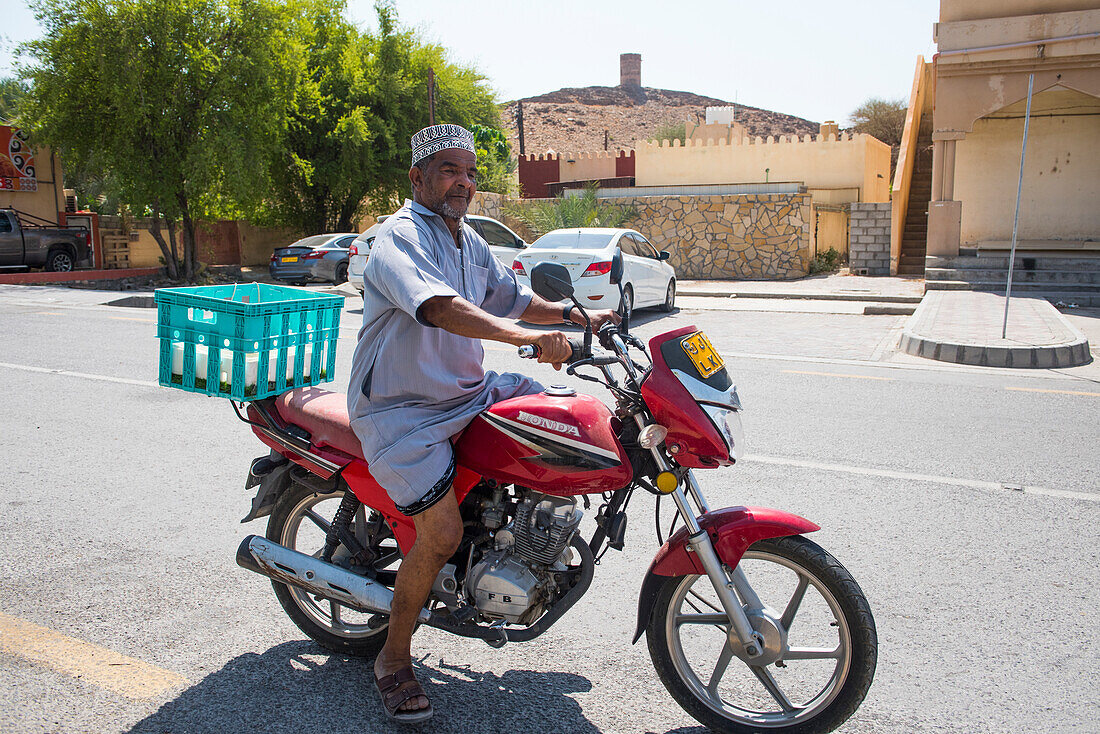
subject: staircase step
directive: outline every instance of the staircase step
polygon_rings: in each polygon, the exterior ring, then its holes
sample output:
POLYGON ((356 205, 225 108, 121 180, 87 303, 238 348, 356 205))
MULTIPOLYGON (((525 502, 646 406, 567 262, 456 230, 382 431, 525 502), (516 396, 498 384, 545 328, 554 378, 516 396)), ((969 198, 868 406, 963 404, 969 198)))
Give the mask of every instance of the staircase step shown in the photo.
MULTIPOLYGON (((1095 287, 1100 288, 1100 271, 1026 270, 1013 268, 1013 284, 1049 285, 1056 287, 1073 284, 1084 286, 1083 291, 1095 287)), ((1008 270, 996 268, 956 268, 938 267, 925 264, 929 277, 939 280, 960 280, 969 282, 1006 281, 1008 276, 1008 270)))
POLYGON ((925 284, 926 291, 929 290, 971 290, 971 284, 959 281, 942 281, 926 279, 925 284))
MULTIPOLYGON (((1100 258, 1096 257, 1032 255, 1017 254, 1014 266, 1015 270, 1029 270, 1078 271, 1093 272, 1100 271, 1100 258)), ((961 253, 956 257, 929 257, 928 267, 936 267, 966 269, 990 269, 1007 270, 1009 257, 1007 253, 1000 255, 966 255, 961 253)))

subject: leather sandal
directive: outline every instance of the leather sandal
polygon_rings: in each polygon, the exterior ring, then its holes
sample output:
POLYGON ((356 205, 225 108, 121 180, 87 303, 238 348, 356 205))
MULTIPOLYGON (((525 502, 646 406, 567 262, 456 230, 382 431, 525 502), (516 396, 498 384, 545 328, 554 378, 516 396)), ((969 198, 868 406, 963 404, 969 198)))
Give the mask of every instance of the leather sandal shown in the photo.
POLYGON ((385 712, 389 718, 395 722, 405 724, 413 724, 425 722, 433 716, 434 710, 430 702, 427 708, 414 710, 399 710, 401 706, 410 700, 422 696, 427 697, 423 689, 417 681, 412 666, 408 666, 381 678, 375 677, 375 685, 381 698, 385 712), (401 685, 413 683, 402 689, 401 685))

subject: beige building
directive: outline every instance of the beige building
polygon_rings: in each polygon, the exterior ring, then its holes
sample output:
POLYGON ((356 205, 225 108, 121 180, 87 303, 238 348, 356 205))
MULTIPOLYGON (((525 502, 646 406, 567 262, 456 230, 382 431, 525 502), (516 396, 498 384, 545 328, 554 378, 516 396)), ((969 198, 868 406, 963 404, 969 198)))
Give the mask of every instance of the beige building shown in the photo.
POLYGON ((1100 0, 941 0, 940 17, 933 33, 939 50, 934 60, 931 201, 929 205, 927 255, 957 256, 960 247, 995 250, 1008 248, 1012 235, 1029 76, 1034 75, 1030 122, 1019 215, 1018 248, 1052 252, 1100 250, 1100 0))

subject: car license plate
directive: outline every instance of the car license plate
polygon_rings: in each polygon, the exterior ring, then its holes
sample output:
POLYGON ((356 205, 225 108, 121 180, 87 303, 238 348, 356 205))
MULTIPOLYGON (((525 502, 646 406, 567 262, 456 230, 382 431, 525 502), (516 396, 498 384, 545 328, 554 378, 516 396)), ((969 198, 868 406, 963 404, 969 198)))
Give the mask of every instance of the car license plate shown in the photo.
POLYGON ((287 263, 298 262, 299 258, 295 256, 293 257, 285 257, 281 258, 281 262, 283 263, 287 263))
POLYGON ((681 345, 700 374, 704 379, 709 377, 724 367, 724 362, 703 332, 697 332, 681 340, 681 345))

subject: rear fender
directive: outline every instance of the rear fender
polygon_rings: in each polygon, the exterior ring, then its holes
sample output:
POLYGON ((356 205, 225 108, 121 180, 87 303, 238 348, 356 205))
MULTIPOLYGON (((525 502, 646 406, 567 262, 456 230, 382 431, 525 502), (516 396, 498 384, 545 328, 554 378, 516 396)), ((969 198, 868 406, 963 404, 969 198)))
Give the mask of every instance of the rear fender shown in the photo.
MULTIPOLYGON (((736 566, 748 548, 754 543, 763 539, 801 534, 819 530, 820 526, 794 514, 767 508, 731 507, 708 513, 699 518, 700 527, 708 533, 720 560, 731 568, 736 566)), ((688 548, 688 528, 682 527, 660 548, 652 562, 643 583, 639 597, 638 626, 632 642, 636 644, 648 624, 658 592, 666 578, 705 573, 695 553, 688 548)))

